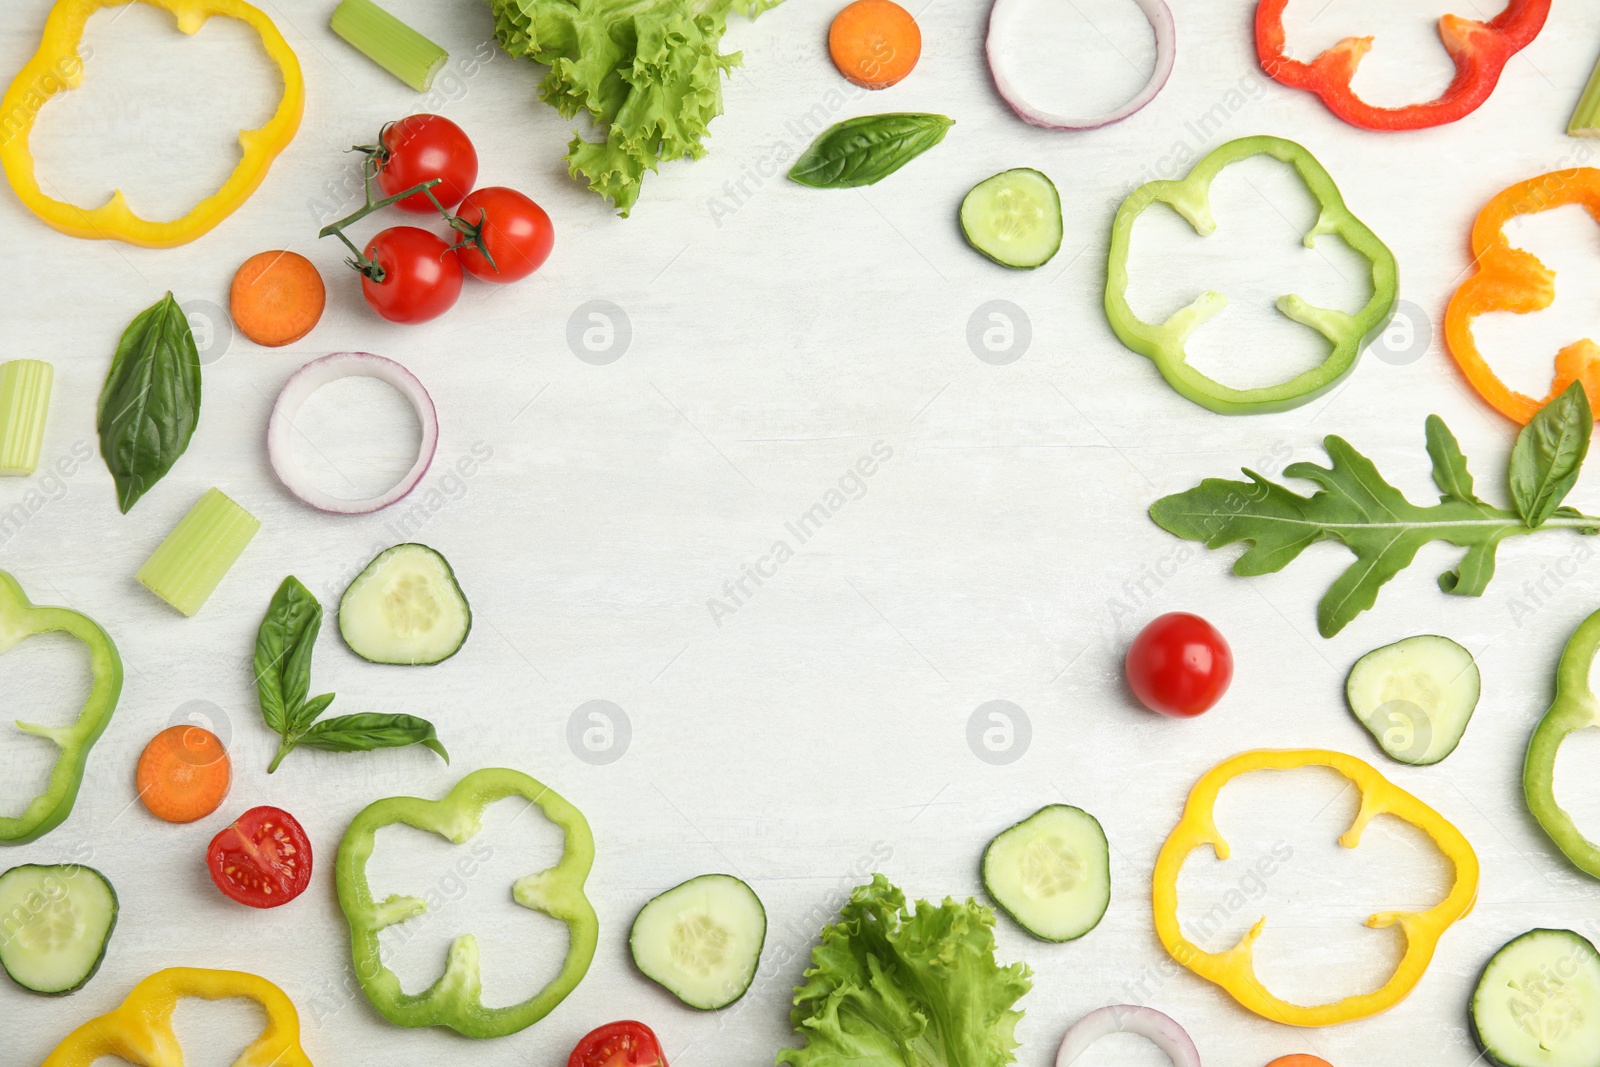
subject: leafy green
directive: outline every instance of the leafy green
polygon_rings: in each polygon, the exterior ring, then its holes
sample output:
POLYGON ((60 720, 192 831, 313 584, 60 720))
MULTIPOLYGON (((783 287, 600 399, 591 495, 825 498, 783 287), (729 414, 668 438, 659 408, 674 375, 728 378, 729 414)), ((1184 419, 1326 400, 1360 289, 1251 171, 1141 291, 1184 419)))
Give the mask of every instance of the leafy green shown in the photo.
POLYGON ((1589 445, 1593 424, 1593 418, 1583 386, 1575 380, 1560 396, 1540 410, 1520 433, 1510 460, 1509 485, 1515 508, 1529 526, 1536 528, 1549 519, 1575 484, 1589 445))
POLYGON ((300 745, 332 751, 349 752, 422 744, 449 762, 448 754, 429 721, 405 714, 360 713, 318 721, 336 696, 332 692, 309 698, 311 657, 324 615, 320 603, 295 577, 289 576, 280 585, 259 628, 253 662, 262 717, 269 727, 281 735, 279 749, 267 772, 272 773, 292 749, 300 745))
POLYGON ((807 1041, 804 1048, 781 1051, 776 1063, 807 1067, 1003 1067, 1014 1060, 1014 1030, 1023 1013, 1013 1006, 1031 987, 1029 968, 1020 963, 1003 968, 996 963, 992 911, 975 901, 918 902, 914 913, 907 908, 904 894, 880 874, 855 890, 836 922, 824 928, 803 985, 796 989, 790 1020, 807 1041))
POLYGON ((945 116, 921 113, 891 113, 856 117, 838 123, 823 132, 798 158, 788 175, 796 183, 817 188, 846 188, 871 185, 893 173, 910 161, 941 142, 954 121, 945 116))
POLYGON ((187 448, 199 418, 201 402, 201 366, 189 322, 170 291, 163 299, 134 318, 123 334, 99 398, 97 424, 102 455, 115 482, 119 508, 124 514, 167 472, 187 448))
POLYGON ((1457 569, 1439 576, 1440 589, 1456 595, 1481 596, 1494 574, 1496 549, 1505 538, 1532 533, 1539 527, 1572 529, 1584 534, 1600 533, 1600 520, 1558 505, 1577 475, 1588 440, 1587 426, 1581 433, 1581 446, 1574 445, 1573 419, 1589 412, 1579 387, 1581 411, 1568 392, 1557 398, 1525 429, 1517 450, 1527 449, 1525 483, 1519 491, 1516 459, 1510 472, 1519 511, 1496 508, 1478 498, 1457 441, 1437 415, 1427 419, 1427 442, 1441 503, 1426 507, 1414 505, 1384 479, 1370 460, 1337 435, 1323 441, 1332 465, 1326 468, 1302 461, 1284 469, 1285 477, 1309 480, 1320 488, 1307 498, 1246 469, 1249 482, 1207 478, 1194 489, 1157 500, 1150 509, 1151 518, 1165 530, 1213 549, 1240 542, 1250 546, 1233 564, 1236 575, 1251 576, 1279 571, 1313 543, 1338 540, 1353 552, 1357 560, 1335 581, 1318 606, 1318 630, 1325 638, 1335 635, 1359 613, 1373 606, 1380 588, 1412 562, 1422 545, 1442 541, 1467 549, 1457 569))
POLYGON ((661 161, 703 157, 709 123, 722 111, 721 78, 742 61, 739 53, 721 54, 720 45, 731 10, 751 17, 775 5, 778 0, 490 0, 499 44, 509 55, 526 57, 551 68, 539 87, 540 96, 569 119, 585 111, 606 139, 595 143, 575 134, 566 157, 571 175, 586 179, 593 190, 611 199, 622 216, 627 216, 638 197, 643 176, 661 161))

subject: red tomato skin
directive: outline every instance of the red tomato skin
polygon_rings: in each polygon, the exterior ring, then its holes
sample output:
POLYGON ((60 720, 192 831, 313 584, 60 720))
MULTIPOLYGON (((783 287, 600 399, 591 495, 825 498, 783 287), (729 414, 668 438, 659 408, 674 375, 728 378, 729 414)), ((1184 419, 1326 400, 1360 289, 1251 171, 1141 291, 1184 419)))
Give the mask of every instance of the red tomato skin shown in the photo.
MULTIPOLYGON (((419 113, 387 125, 380 136, 382 150, 377 171, 378 186, 385 196, 392 196, 432 178, 442 179, 432 192, 446 210, 454 209, 471 191, 478 175, 479 164, 475 148, 463 130, 451 120, 437 115, 419 113)), ((425 194, 418 193, 397 202, 395 206, 405 211, 422 214, 433 213, 437 210, 425 194)))
POLYGON ((460 246, 459 253, 463 267, 477 278, 494 283, 510 283, 529 276, 547 260, 553 248, 554 230, 548 214, 533 200, 510 188, 490 186, 475 190, 458 206, 457 215, 471 225, 482 226, 482 234, 494 265, 470 242, 460 246))
POLYGON ((366 247, 364 255, 383 269, 382 283, 362 275, 363 294, 368 304, 383 318, 396 323, 417 324, 436 318, 452 308, 460 297, 464 277, 458 253, 438 235, 416 227, 402 226, 382 230, 366 247))
POLYGON ((1191 613, 1177 612, 1161 615, 1146 626, 1130 645, 1125 662, 1126 679, 1135 696, 1146 708, 1169 717, 1186 718, 1197 716, 1212 708, 1228 689, 1233 676, 1233 659, 1230 647, 1220 632, 1206 620, 1191 613))
POLYGON ((207 850, 207 867, 213 881, 223 894, 236 902, 258 909, 274 908, 287 903, 302 894, 311 881, 313 858, 311 844, 304 830, 293 816, 281 809, 268 806, 260 806, 248 810, 213 838, 207 850), (257 833, 269 826, 277 829, 294 850, 295 863, 287 878, 273 877, 278 891, 271 893, 238 882, 227 873, 230 848, 239 852, 240 836, 256 841, 257 833))
POLYGON ((568 1067, 667 1067, 658 1039, 649 1027, 637 1021, 626 1020, 607 1024, 593 1030, 578 1042, 568 1059, 568 1067))

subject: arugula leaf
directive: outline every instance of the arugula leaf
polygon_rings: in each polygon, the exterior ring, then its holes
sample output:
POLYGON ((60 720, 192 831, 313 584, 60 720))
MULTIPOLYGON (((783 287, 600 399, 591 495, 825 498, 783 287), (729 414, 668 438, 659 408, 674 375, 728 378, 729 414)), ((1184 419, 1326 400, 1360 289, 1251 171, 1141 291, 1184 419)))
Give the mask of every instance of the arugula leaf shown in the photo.
POLYGON ((299 744, 330 751, 347 752, 421 744, 433 751, 449 763, 448 753, 438 740, 434 726, 426 720, 405 714, 360 713, 319 721, 300 737, 299 744))
MULTIPOLYGON (((1571 529, 1589 535, 1600 529, 1600 520, 1557 505, 1575 479, 1589 435, 1573 430, 1571 411, 1555 412, 1559 434, 1542 425, 1537 454, 1546 457, 1533 467, 1559 476, 1534 479, 1540 489, 1527 501, 1547 510, 1538 523, 1529 522, 1523 513, 1494 507, 1475 497, 1466 463, 1453 436, 1437 416, 1428 421, 1428 445, 1436 481, 1445 495, 1437 506, 1418 507, 1382 478, 1373 463, 1337 435, 1324 439, 1330 467, 1301 462, 1285 468, 1285 477, 1309 480, 1319 487, 1310 497, 1302 496, 1247 469, 1248 482, 1208 478, 1194 489, 1157 500, 1150 509, 1151 518, 1165 530, 1213 549, 1240 542, 1250 546, 1234 563, 1234 573, 1249 576, 1279 571, 1313 543, 1336 540, 1350 549, 1357 559, 1333 584, 1318 605, 1318 630, 1325 638, 1335 635, 1359 613, 1373 606, 1380 588, 1413 561, 1421 546, 1439 540, 1467 549, 1458 568, 1438 577, 1441 590, 1458 595, 1481 595, 1494 574, 1496 549, 1504 538, 1532 533, 1539 527, 1571 529), (1571 464, 1576 436, 1583 440, 1571 464)), ((1571 402, 1565 393, 1550 406, 1571 402)))
POLYGON ((201 399, 201 366, 189 322, 170 291, 163 299, 137 316, 123 333, 99 398, 97 424, 102 456, 115 482, 119 508, 124 515, 167 472, 187 448, 199 418, 201 399))
POLYGON ((1549 519, 1575 484, 1589 445, 1593 424, 1593 418, 1582 383, 1574 381, 1565 391, 1539 411, 1520 432, 1510 460, 1509 485, 1514 505, 1529 527, 1537 528, 1549 519))

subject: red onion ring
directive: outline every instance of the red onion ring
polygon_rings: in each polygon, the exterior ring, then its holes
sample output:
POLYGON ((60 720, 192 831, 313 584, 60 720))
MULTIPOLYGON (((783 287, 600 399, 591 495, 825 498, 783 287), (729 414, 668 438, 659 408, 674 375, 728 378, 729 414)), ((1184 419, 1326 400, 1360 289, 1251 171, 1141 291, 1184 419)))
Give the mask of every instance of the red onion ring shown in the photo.
POLYGON ((1113 124, 1133 115, 1152 101, 1166 84, 1174 68, 1176 39, 1174 18, 1165 0, 1135 0, 1152 26, 1156 41, 1155 65, 1149 81, 1133 99, 1119 108, 1101 116, 1086 118, 1062 116, 1029 103, 1008 74, 1000 38, 1024 0, 995 0, 990 15, 985 52, 998 93, 1018 115, 1030 124, 1055 130, 1090 130, 1113 124))
POLYGON ((1184 1028, 1169 1016, 1152 1008, 1129 1005, 1112 1005, 1092 1011, 1068 1029, 1061 1043, 1054 1067, 1071 1067, 1088 1047, 1104 1037, 1117 1032, 1134 1033, 1147 1039, 1165 1053, 1175 1067, 1200 1067, 1201 1061, 1197 1048, 1184 1028))
POLYGON ((351 515, 371 513, 397 502, 415 488, 429 468, 437 448, 438 422, 433 401, 419 380, 405 367, 385 357, 363 352, 339 352, 306 363, 287 380, 274 404, 267 431, 267 451, 272 468, 282 484, 301 501, 324 512, 351 515), (353 376, 372 377, 391 385, 411 403, 422 429, 417 460, 396 485, 378 496, 350 500, 329 495, 310 483, 294 459, 292 447, 293 422, 303 405, 317 390, 336 380, 353 376))

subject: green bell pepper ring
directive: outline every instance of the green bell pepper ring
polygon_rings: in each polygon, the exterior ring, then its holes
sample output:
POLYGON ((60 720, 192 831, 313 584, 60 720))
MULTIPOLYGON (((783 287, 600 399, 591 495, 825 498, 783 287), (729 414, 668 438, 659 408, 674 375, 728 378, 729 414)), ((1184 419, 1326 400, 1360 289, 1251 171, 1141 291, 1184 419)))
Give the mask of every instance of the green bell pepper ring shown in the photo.
POLYGON ((1308 150, 1294 142, 1268 135, 1231 140, 1210 153, 1182 180, 1155 180, 1135 190, 1120 207, 1113 223, 1104 303, 1111 326, 1124 345, 1154 362, 1168 383, 1184 397, 1219 414, 1240 414, 1282 411, 1302 404, 1327 391, 1352 370, 1361 351, 1389 322, 1398 295, 1398 268, 1394 256, 1384 243, 1347 208, 1333 179, 1308 150), (1226 386, 1190 367, 1185 345, 1192 334, 1228 304, 1225 295, 1210 290, 1158 325, 1141 320, 1128 305, 1128 255, 1135 221, 1152 203, 1165 202, 1205 237, 1217 229, 1211 210, 1210 187, 1217 174, 1232 163, 1265 154, 1292 166, 1320 206, 1318 221, 1303 239, 1309 249, 1321 234, 1335 234, 1371 264, 1372 297, 1356 316, 1312 305, 1296 294, 1282 295, 1276 303, 1281 314, 1322 334, 1333 346, 1325 362, 1276 385, 1244 389, 1226 386))
POLYGON ((1591 876, 1600 878, 1600 846, 1580 833, 1570 814, 1557 803, 1553 789, 1554 766, 1559 748, 1568 735, 1588 727, 1600 725, 1600 703, 1588 682, 1592 662, 1600 648, 1600 610, 1582 622, 1566 645, 1557 668, 1555 699, 1533 732, 1525 756, 1523 780, 1525 798, 1532 816, 1573 864, 1591 876))
POLYGON ((16 721, 16 727, 25 733, 51 741, 61 750, 43 792, 30 801, 19 817, 0 817, 0 844, 19 844, 33 841, 58 826, 70 814, 82 781, 89 751, 106 727, 120 697, 123 677, 122 662, 112 639, 99 625, 81 613, 65 608, 32 605, 13 576, 0 570, 0 655, 32 636, 54 632, 68 633, 88 647, 92 682, 90 693, 76 721, 68 727, 48 727, 16 721))
POLYGON ((588 822, 575 807, 529 775, 511 769, 482 769, 467 775, 440 801, 397 796, 373 802, 357 815, 341 841, 336 860, 336 893, 351 930, 355 974, 369 1001, 387 1020, 404 1027, 446 1026, 472 1038, 503 1037, 522 1030, 548 1015, 584 979, 598 942, 598 919, 582 888, 593 863, 594 845, 588 822), (379 828, 402 823, 462 844, 480 832, 482 812, 492 803, 513 796, 523 796, 564 832, 563 854, 555 867, 517 879, 511 890, 515 902, 563 922, 569 928, 569 947, 561 971, 546 987, 524 1002, 494 1009, 482 1004, 478 942, 470 932, 456 937, 449 950, 443 975, 420 994, 407 994, 380 956, 379 931, 425 913, 425 900, 397 895, 375 903, 365 872, 379 828))

